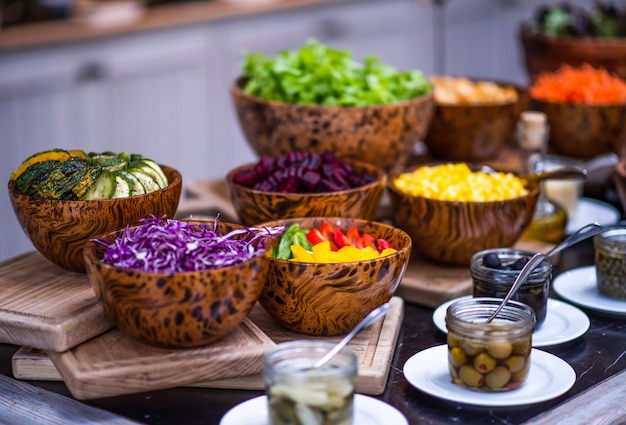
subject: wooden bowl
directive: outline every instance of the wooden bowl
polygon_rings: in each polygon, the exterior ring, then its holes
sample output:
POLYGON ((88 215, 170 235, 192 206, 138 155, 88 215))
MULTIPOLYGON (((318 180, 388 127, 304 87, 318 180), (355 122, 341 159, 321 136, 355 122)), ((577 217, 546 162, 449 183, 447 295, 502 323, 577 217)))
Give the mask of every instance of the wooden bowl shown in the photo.
POLYGON ((12 180, 7 184, 12 207, 22 228, 37 250, 50 261, 69 271, 85 272, 83 246, 90 238, 130 225, 137 224, 140 219, 151 215, 173 217, 178 206, 182 189, 182 176, 176 169, 161 165, 170 185, 160 190, 143 195, 114 199, 80 200, 76 201, 56 200, 22 194, 15 189, 12 180))
MULTIPOLYGON (((412 237, 414 249, 422 257, 441 264, 460 266, 468 266, 474 253, 487 249, 512 246, 520 237, 532 219, 539 193, 539 185, 535 183, 528 183, 529 193, 525 196, 502 201, 480 202, 444 201, 408 194, 395 188, 393 183, 400 172, 390 174, 387 186, 391 201, 392 218, 395 225, 407 232, 412 237)), ((413 171, 415 167, 405 171, 413 171)))
POLYGON ((505 146, 511 142, 511 138, 518 118, 527 103, 525 93, 522 89, 515 87, 518 94, 518 100, 506 103, 460 104, 457 105, 436 103, 435 111, 431 124, 425 138, 424 143, 432 157, 440 160, 463 161, 473 162, 487 160, 496 158, 505 146))
POLYGON ((548 146, 551 151, 558 154, 580 159, 590 159, 598 155, 610 152, 619 153, 626 142, 626 104, 604 105, 594 105, 567 103, 546 102, 531 98, 531 108, 546 113, 549 129, 549 135, 548 146))
POLYGON ((390 300, 404 275, 410 256, 412 243, 410 237, 401 230, 382 223, 358 219, 314 217, 279 220, 262 224, 267 226, 288 225, 298 221, 301 228, 320 227, 325 221, 346 231, 353 226, 377 238, 386 238, 398 252, 388 256, 368 261, 343 263, 308 263, 285 260, 271 259, 266 283, 259 299, 260 303, 270 315, 288 329, 308 335, 321 336, 331 336, 345 334, 351 330, 373 309, 390 300))
POLYGON ((517 34, 523 50, 524 63, 529 76, 533 79, 542 72, 558 70, 564 63, 573 66, 579 66, 586 63, 596 67, 603 67, 625 79, 626 79, 626 38, 558 37, 548 37, 544 35, 530 33, 521 27, 517 34))
POLYGON ((355 173, 361 176, 367 175, 372 176, 376 180, 356 188, 334 192, 312 193, 288 193, 268 192, 252 189, 242 185, 234 183, 233 176, 239 172, 253 168, 256 164, 249 164, 238 167, 232 170, 227 174, 226 181, 231 201, 240 221, 247 225, 255 225, 259 223, 287 218, 317 216, 357 218, 368 220, 374 219, 384 192, 387 179, 384 170, 374 165, 365 162, 353 160, 346 160, 352 167, 355 173))
MULTIPOLYGON (((257 301, 264 283, 268 269, 268 257, 261 256, 244 263, 218 269, 190 272, 162 273, 131 270, 105 264, 101 260, 107 247, 91 239, 85 244, 84 255, 88 278, 106 313, 124 333, 150 345, 164 347, 194 347, 214 342, 222 338, 240 325, 257 301)), ((234 229, 239 229, 244 226, 218 221, 217 233, 225 234, 234 229)), ((124 228, 98 237, 111 241, 121 236, 124 228)), ((191 220, 190 223, 202 223, 213 226, 213 221, 191 220)))
POLYGON ((282 102, 268 101, 244 93, 242 89, 244 80, 240 77, 232 85, 231 94, 240 125, 250 146, 260 155, 278 156, 296 150, 320 153, 331 150, 339 157, 366 161, 385 169, 404 164, 409 160, 417 142, 423 139, 432 118, 434 106, 432 92, 408 101, 363 107, 319 106, 290 104, 282 102))

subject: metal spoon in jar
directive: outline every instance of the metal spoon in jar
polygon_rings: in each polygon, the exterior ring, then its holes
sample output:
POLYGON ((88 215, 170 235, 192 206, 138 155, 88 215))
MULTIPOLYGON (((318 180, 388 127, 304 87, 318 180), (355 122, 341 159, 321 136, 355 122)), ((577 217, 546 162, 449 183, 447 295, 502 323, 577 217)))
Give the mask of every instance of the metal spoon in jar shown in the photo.
POLYGON ((380 317, 384 316, 391 308, 391 303, 385 303, 371 311, 362 321, 358 323, 354 329, 348 334, 331 350, 325 355, 313 364, 311 368, 318 368, 324 365, 344 347, 362 330, 366 328, 376 321, 380 317))
POLYGON ((603 231, 603 227, 596 223, 592 223, 583 226, 559 244, 545 254, 537 253, 531 258, 521 270, 508 292, 500 304, 487 320, 486 323, 493 321, 497 315, 506 304, 519 289, 533 271, 545 258, 549 258, 559 252, 579 242, 595 235, 603 231))

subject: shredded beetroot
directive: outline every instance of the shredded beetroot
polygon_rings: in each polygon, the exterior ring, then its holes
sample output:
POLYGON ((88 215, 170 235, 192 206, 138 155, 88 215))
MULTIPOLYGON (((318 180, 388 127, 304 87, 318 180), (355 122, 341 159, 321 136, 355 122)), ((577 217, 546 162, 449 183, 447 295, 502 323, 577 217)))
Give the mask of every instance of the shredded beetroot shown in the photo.
POLYGON ((263 241, 281 234, 285 230, 284 226, 269 228, 246 228, 232 231, 224 235, 218 234, 216 230, 218 217, 216 218, 212 229, 207 225, 151 216, 141 220, 140 225, 131 231, 128 225, 124 230, 123 235, 111 242, 101 239, 95 241, 108 246, 102 260, 106 264, 127 269, 167 273, 215 269, 242 263, 264 254, 263 241), (233 239, 237 235, 243 235, 243 239, 233 239))

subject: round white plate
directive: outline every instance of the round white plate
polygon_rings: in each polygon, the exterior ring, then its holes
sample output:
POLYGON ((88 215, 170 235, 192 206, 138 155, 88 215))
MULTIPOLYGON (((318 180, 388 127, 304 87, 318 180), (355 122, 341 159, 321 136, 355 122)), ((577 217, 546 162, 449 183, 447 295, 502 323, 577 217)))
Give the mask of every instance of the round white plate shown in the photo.
POLYGON ((512 406, 536 403, 558 397, 570 389, 575 382, 576 374, 569 364, 558 357, 546 352, 536 349, 531 350, 531 364, 528 379, 519 388, 510 391, 489 393, 474 391, 452 383, 448 368, 447 345, 440 345, 422 351, 409 358, 403 368, 404 374, 409 383, 419 390, 438 398, 461 403, 483 406, 512 406))
MULTIPOLYGON (((397 409, 384 402, 374 398, 356 393, 354 400, 354 425, 384 425, 388 424, 401 425, 409 425, 406 417, 397 409)), ((221 420, 219 425, 269 425, 268 409, 266 396, 260 396, 242 403, 229 410, 221 420)))
POLYGON ((620 212, 610 204, 590 198, 586 198, 582 197, 578 203, 574 215, 568 223, 566 230, 566 234, 572 234, 580 228, 588 224, 595 222, 603 226, 615 224, 620 220, 620 212))
POLYGON ((596 271, 595 266, 586 266, 567 271, 557 275, 553 282, 553 289, 560 297, 577 305, 597 311, 617 315, 626 315, 626 300, 621 300, 609 297, 599 293, 596 283, 596 271))
MULTIPOLYGON (((587 315, 581 310, 565 302, 549 298, 548 301, 546 318, 544 322, 533 334, 533 347, 541 347, 555 345, 573 340, 581 336, 589 329, 590 321, 587 315)), ((445 302, 436 309, 433 314, 433 321, 437 328, 447 334, 447 329, 445 323, 446 310, 449 305, 458 300, 465 298, 471 298, 471 296, 465 296, 445 302)))

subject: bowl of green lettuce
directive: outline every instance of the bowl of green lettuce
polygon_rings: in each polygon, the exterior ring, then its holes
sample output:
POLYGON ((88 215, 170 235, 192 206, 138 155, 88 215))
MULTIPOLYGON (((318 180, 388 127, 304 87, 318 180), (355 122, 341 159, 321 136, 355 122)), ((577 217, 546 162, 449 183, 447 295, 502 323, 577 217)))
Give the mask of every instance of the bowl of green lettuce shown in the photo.
POLYGON ((341 50, 322 44, 315 40, 309 40, 297 50, 283 51, 273 57, 258 53, 244 53, 243 74, 236 79, 231 88, 231 95, 240 126, 250 146, 260 155, 280 156, 295 150, 320 153, 332 150, 338 157, 365 161, 386 169, 406 163, 413 153, 416 143, 423 139, 435 111, 431 83, 420 70, 399 71, 374 56, 366 56, 362 62, 356 61, 348 50, 341 50))

